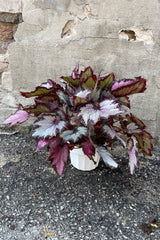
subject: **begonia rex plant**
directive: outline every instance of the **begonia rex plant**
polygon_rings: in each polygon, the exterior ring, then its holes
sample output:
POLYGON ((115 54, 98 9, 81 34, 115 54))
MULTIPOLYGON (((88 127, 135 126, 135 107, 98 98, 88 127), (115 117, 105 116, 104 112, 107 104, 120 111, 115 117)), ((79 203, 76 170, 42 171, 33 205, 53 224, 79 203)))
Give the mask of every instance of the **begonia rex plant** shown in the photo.
POLYGON ((152 149, 152 145, 151 141, 152 137, 146 130, 144 123, 128 111, 130 107, 129 95, 144 92, 146 88, 146 80, 140 77, 129 79, 124 79, 117 81, 113 73, 103 77, 95 75, 91 67, 87 67, 84 71, 79 72, 79 66, 77 65, 70 76, 62 76, 63 87, 52 80, 48 79, 46 83, 43 83, 30 92, 21 92, 22 96, 27 98, 34 97, 34 104, 30 106, 25 106, 19 105, 19 109, 7 119, 3 123, 12 126, 18 123, 23 123, 31 117, 35 118, 34 124, 36 127, 32 136, 36 138, 37 142, 37 151, 47 145, 49 152, 49 157, 48 159, 55 168, 58 174, 62 174, 64 167, 67 163, 69 158, 69 153, 74 147, 82 148, 84 152, 92 161, 96 151, 97 151, 105 164, 115 169, 118 165, 108 151, 117 140, 128 153, 129 159, 129 166, 131 174, 133 174, 138 163, 137 156, 138 151, 142 152, 144 156, 151 156, 152 149))

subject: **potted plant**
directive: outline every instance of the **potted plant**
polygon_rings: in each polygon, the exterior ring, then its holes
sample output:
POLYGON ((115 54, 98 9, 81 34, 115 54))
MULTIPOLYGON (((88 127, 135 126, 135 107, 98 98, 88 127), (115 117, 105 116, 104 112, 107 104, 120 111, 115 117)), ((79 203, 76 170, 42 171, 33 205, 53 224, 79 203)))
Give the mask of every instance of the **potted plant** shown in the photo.
MULTIPOLYGON (((113 73, 103 77, 94 75, 92 68, 88 67, 79 73, 79 66, 77 65, 70 76, 62 76, 63 87, 49 79, 46 83, 42 83, 41 86, 36 87, 34 91, 28 92, 21 92, 22 96, 27 98, 34 97, 34 104, 30 106, 25 106, 19 105, 19 109, 7 119, 5 120, 4 124, 10 124, 10 126, 24 122, 31 117, 35 118, 34 124, 36 127, 32 136, 36 138, 37 142, 37 151, 47 145, 49 152, 49 157, 48 159, 55 168, 58 174, 62 174, 64 167, 67 163, 70 155, 76 158, 77 154, 73 154, 72 150, 79 149, 89 160, 93 169, 97 164, 98 159, 93 158, 99 156, 103 159, 104 163, 112 168, 116 168, 118 165, 114 160, 108 149, 112 147, 117 140, 128 153, 129 159, 129 168, 132 175, 138 162, 137 157, 138 150, 144 154, 150 156, 153 148, 151 142, 152 136, 144 129, 146 128, 143 122, 130 113, 130 104, 129 95, 144 92, 146 88, 146 80, 140 77, 129 79, 124 79, 117 81, 113 73)), ((82 153, 80 159, 82 162, 82 153)))

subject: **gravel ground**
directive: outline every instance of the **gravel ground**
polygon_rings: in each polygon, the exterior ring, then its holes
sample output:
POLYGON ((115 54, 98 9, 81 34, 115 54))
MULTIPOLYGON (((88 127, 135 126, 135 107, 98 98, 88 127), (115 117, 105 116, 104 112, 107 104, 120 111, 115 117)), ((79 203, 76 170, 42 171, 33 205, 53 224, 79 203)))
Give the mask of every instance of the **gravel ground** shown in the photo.
POLYGON ((128 165, 126 157, 115 157, 119 163, 119 168, 113 171, 106 167, 101 162, 96 170, 88 172, 83 172, 73 168, 69 163, 62 176, 58 176, 46 161, 47 155, 46 149, 38 152, 34 152, 36 145, 35 140, 31 138, 31 131, 25 132, 21 131, 12 135, 0 134, 0 203, 0 240, 88 240, 95 240, 99 239, 104 240, 121 240, 125 239, 134 240, 160 240, 160 190, 159 186, 160 178, 160 150, 159 145, 156 145, 153 153, 153 157, 149 158, 140 157, 140 164, 135 175, 131 176, 128 170, 128 165))

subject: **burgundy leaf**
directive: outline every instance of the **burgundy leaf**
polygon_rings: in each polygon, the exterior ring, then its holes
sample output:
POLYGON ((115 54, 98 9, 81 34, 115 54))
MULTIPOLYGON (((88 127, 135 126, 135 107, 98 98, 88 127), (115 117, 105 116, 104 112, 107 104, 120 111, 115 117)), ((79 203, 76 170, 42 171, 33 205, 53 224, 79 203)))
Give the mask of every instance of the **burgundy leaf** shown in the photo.
POLYGON ((95 149, 92 144, 91 144, 89 140, 87 141, 86 141, 81 144, 82 146, 82 147, 84 154, 88 156, 88 158, 92 158, 90 157, 95 155, 95 149))
POLYGON ((46 89, 48 88, 38 86, 34 91, 28 92, 21 92, 21 95, 27 98, 38 96, 46 95, 54 91, 53 90, 52 88, 46 89))
POLYGON ((61 175, 63 172, 64 167, 66 164, 68 160, 69 154, 69 149, 68 144, 65 144, 63 145, 59 143, 58 143, 51 149, 50 150, 51 154, 49 158, 48 159, 50 162, 51 160, 51 166, 53 166, 54 165, 58 174, 61 175))

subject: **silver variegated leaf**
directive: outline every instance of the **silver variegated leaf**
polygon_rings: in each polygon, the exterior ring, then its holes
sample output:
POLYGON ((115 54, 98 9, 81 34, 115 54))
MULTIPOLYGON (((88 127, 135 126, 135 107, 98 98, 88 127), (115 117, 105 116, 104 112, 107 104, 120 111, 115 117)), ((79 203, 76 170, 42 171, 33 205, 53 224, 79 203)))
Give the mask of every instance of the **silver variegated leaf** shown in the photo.
POLYGON ((67 130, 62 133, 61 136, 67 143, 67 141, 71 141, 75 142, 79 140, 78 139, 83 135, 86 136, 88 131, 87 128, 83 127, 78 127, 74 130, 67 130))
POLYGON ((55 135, 59 132, 60 133, 65 127, 66 126, 66 122, 64 121, 56 121, 56 117, 54 116, 45 116, 43 119, 35 123, 35 125, 39 126, 35 131, 32 136, 37 137, 41 137, 45 138, 48 137, 57 136, 55 135))
POLYGON ((105 147, 101 146, 97 146, 97 150, 99 154, 102 158, 105 164, 110 166, 112 168, 117 168, 118 166, 118 165, 113 159, 111 154, 107 151, 105 147))
POLYGON ((111 116, 119 114, 124 113, 124 109, 120 108, 118 102, 117 104, 114 100, 110 100, 108 99, 101 102, 100 103, 98 107, 93 105, 94 104, 87 104, 87 105, 83 107, 82 106, 78 115, 78 117, 82 117, 82 118, 87 126, 88 122, 89 121, 90 121, 94 124, 96 124, 100 118, 103 118, 108 119, 109 116, 111 116))

